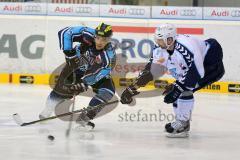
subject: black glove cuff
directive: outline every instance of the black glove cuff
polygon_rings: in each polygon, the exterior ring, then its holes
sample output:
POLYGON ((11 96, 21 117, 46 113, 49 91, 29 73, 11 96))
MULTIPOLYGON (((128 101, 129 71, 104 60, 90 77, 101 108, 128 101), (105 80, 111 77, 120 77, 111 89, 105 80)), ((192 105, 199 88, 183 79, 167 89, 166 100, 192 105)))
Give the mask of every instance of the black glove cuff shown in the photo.
POLYGON ((140 93, 141 92, 138 92, 136 87, 133 85, 131 85, 127 88, 128 92, 132 95, 130 96, 134 96, 140 93))
POLYGON ((74 49, 70 50, 65 50, 63 51, 67 58, 68 57, 72 57, 76 55, 76 50, 74 49))

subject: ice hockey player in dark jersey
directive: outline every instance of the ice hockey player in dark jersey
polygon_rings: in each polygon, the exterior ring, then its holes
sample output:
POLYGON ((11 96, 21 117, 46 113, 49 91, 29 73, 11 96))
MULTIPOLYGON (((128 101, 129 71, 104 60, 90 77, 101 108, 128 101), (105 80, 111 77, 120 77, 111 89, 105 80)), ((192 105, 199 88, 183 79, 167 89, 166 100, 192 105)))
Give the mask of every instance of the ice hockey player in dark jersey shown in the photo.
MULTIPOLYGON (((83 26, 71 27, 67 27, 63 29, 58 32, 60 47, 65 55, 66 64, 61 73, 59 77, 56 85, 49 95, 44 110, 39 114, 40 119, 49 117, 53 112, 57 106, 61 104, 66 100, 72 99, 73 95, 77 95, 87 90, 90 85, 96 94, 89 102, 89 107, 97 106, 102 103, 105 103, 111 100, 114 95, 115 91, 115 87, 112 80, 111 76, 111 72, 116 62, 116 56, 115 51, 112 46, 110 41, 112 34, 112 26, 102 23, 95 29, 83 26), (79 42, 75 47, 73 44, 73 42, 79 42)), ((76 122, 83 126, 83 127, 89 125, 93 127, 95 126, 91 121, 96 115, 100 111, 97 109, 93 110, 80 114, 76 122)))
POLYGON ((135 82, 125 89, 121 96, 121 102, 124 104, 128 104, 132 102, 132 97, 140 93, 137 90, 138 88, 146 85, 149 81, 153 80, 155 74, 153 70, 154 65, 158 64, 159 66, 167 69, 176 80, 176 81, 167 87, 163 94, 164 96, 164 102, 168 104, 172 104, 176 119, 174 122, 165 124, 165 129, 168 137, 186 137, 189 135, 191 114, 194 106, 194 100, 193 93, 202 88, 221 79, 225 72, 223 62, 223 52, 220 44, 214 39, 201 40, 195 37, 187 35, 177 35, 175 26, 171 24, 163 24, 156 28, 155 34, 154 36, 156 44, 156 48, 153 50, 151 58, 149 62, 137 78, 135 82))

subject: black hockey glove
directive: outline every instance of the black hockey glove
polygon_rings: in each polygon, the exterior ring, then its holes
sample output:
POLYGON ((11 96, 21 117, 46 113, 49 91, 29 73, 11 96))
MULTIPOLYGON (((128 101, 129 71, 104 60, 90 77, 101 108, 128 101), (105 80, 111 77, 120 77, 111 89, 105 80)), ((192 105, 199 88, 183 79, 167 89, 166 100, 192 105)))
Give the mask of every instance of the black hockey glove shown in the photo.
POLYGON ((77 95, 83 92, 87 91, 88 87, 88 86, 81 81, 82 82, 78 82, 74 84, 65 84, 63 87, 64 89, 71 93, 75 95, 77 95))
POLYGON ((67 65, 72 69, 76 69, 80 62, 79 58, 76 54, 76 50, 75 48, 71 50, 65 50, 63 51, 65 55, 67 65))
POLYGON ((86 56, 81 53, 81 50, 79 45, 76 46, 76 47, 71 50, 67 50, 63 51, 65 55, 67 64, 71 69, 76 70, 78 68, 84 68, 82 69, 86 68, 87 65, 88 67, 89 61, 86 56))
POLYGON ((164 102, 168 104, 171 103, 175 102, 178 99, 182 92, 186 91, 187 89, 179 82, 177 81, 172 84, 166 87, 164 93, 163 91, 163 95, 165 95, 164 100, 164 102))
POLYGON ((133 100, 133 98, 132 97, 140 93, 141 92, 138 92, 136 88, 132 85, 130 85, 130 86, 126 88, 123 92, 121 96, 121 100, 120 100, 122 104, 130 104, 133 100))

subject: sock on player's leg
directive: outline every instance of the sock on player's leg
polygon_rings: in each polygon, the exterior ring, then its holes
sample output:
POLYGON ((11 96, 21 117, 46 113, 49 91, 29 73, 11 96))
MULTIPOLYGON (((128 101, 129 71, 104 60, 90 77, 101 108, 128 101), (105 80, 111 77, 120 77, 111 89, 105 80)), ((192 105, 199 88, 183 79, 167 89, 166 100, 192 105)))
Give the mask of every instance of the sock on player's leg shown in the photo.
POLYGON ((166 124, 165 127, 165 129, 167 133, 167 137, 187 137, 190 129, 190 124, 192 109, 193 111, 194 101, 192 94, 191 96, 184 96, 179 98, 173 105, 173 107, 175 115, 176 120, 174 122, 166 124))

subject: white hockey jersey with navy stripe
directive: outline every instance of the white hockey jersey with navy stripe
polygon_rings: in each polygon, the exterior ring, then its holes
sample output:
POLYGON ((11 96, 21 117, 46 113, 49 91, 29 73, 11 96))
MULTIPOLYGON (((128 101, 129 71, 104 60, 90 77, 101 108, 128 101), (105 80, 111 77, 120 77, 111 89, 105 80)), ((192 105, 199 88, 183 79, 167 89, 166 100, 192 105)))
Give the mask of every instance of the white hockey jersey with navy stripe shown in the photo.
POLYGON ((152 61, 152 63, 159 63, 166 67, 172 76, 186 87, 190 89, 191 89, 195 88, 197 83, 204 75, 204 67, 203 63, 208 49, 209 47, 204 40, 201 40, 195 37, 187 35, 178 35, 175 43, 175 47, 172 55, 169 54, 166 50, 159 47, 153 50, 152 61))

